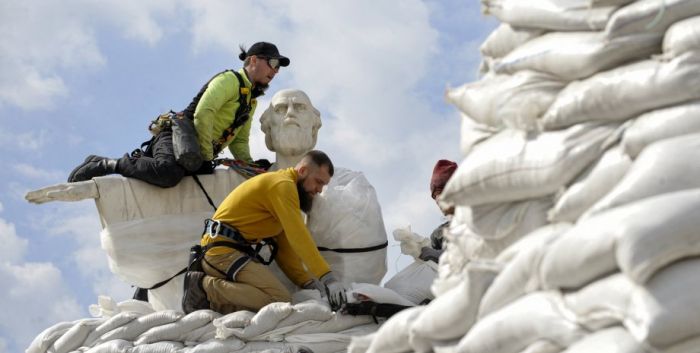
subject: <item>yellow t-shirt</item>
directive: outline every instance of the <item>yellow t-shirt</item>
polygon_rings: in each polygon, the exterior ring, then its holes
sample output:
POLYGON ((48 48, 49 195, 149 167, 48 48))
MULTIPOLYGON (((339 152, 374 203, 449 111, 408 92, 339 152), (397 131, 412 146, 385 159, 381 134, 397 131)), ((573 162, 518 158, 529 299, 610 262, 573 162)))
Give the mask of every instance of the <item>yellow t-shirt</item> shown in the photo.
MULTIPOLYGON (((330 267, 318 250, 302 218, 299 197, 296 186, 297 172, 292 168, 257 175, 246 181, 233 190, 224 200, 214 214, 213 219, 223 222, 237 229, 246 240, 255 241, 265 238, 274 237, 278 245, 278 251, 275 260, 291 281, 300 286, 313 278, 318 278, 331 271, 330 267), (308 272, 304 269, 303 263, 308 268, 308 272)), ((226 253, 233 250, 226 247, 215 247, 207 253, 213 255, 226 253)), ((206 234, 201 241, 203 247, 213 240, 206 234)), ((217 237, 217 241, 225 240, 225 237, 217 237)))

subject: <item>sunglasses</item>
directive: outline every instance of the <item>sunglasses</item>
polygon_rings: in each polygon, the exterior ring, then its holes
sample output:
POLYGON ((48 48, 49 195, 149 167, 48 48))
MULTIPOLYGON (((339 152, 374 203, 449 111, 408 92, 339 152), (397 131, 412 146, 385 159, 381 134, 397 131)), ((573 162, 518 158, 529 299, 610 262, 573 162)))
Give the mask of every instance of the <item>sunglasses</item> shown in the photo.
POLYGON ((278 70, 281 66, 280 60, 277 58, 260 57, 260 58, 265 60, 270 68, 274 70, 278 70))

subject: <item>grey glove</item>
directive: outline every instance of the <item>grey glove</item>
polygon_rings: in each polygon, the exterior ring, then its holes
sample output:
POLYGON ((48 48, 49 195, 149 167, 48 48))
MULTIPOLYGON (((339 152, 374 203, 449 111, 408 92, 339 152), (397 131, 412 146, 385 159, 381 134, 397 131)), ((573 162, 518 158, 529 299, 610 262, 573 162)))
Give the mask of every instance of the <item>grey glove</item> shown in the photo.
MULTIPOLYGON (((325 286, 325 290, 327 298, 332 310, 337 311, 343 304, 347 303, 346 290, 341 282, 336 279, 331 271, 320 278, 320 282, 325 286)), ((323 291, 322 294, 323 297, 323 291)))
POLYGON ((424 247, 421 249, 421 253, 419 257, 419 258, 424 261, 432 261, 436 263, 439 263, 439 258, 443 251, 444 250, 437 250, 430 247, 424 247))

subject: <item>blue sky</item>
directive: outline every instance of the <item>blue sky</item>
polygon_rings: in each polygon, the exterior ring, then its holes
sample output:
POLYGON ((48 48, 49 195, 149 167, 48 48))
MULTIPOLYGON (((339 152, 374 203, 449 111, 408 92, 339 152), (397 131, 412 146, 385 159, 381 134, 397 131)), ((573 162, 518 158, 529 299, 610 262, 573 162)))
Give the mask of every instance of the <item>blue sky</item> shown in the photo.
MULTIPOLYGON (((137 147, 148 136, 146 125, 155 115, 170 109, 182 109, 213 74, 227 68, 240 68, 236 46, 262 40, 276 42, 281 52, 291 58, 291 66, 282 70, 272 83, 269 95, 261 100, 254 119, 251 146, 253 158, 275 158, 265 147, 258 119, 275 91, 285 88, 304 89, 323 116, 317 147, 329 153, 337 166, 364 172, 377 191, 389 237, 393 229, 410 224, 415 232, 426 235, 442 220, 427 187, 434 162, 441 157, 459 161, 459 114, 443 100, 445 88, 476 79, 480 44, 497 23, 480 15, 478 2, 432 0, 352 1, 175 1, 1 0, 0 5, 0 154, 3 166, 0 175, 0 353, 23 351, 34 336, 54 323, 89 316, 86 308, 104 293, 118 300, 129 298, 133 289, 110 273, 99 240, 100 223, 93 202, 29 204, 23 200, 27 191, 64 181, 71 169, 90 153, 116 157, 137 147)), ((391 247, 388 260, 391 274, 411 262, 409 258, 400 256, 398 247, 391 247)))

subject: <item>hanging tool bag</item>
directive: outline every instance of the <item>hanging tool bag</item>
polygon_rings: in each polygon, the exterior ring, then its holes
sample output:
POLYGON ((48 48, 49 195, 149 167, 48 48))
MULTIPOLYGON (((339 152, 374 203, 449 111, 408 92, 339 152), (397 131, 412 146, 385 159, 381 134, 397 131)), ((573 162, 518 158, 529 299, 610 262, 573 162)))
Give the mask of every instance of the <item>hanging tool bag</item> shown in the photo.
POLYGON ((171 112, 171 123, 174 154, 176 161, 189 172, 193 172, 199 169, 203 160, 201 153, 196 131, 193 120, 189 119, 182 113, 175 113, 171 112))

